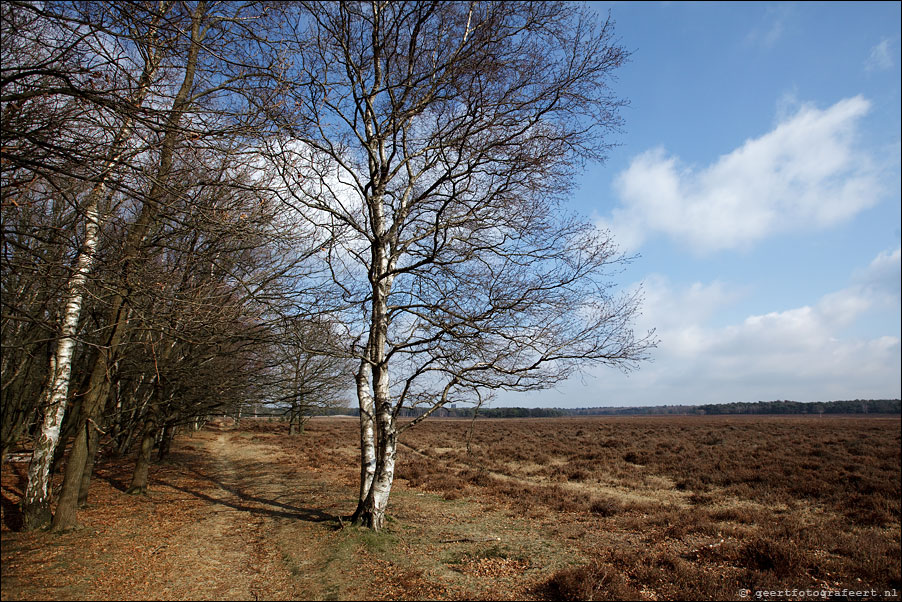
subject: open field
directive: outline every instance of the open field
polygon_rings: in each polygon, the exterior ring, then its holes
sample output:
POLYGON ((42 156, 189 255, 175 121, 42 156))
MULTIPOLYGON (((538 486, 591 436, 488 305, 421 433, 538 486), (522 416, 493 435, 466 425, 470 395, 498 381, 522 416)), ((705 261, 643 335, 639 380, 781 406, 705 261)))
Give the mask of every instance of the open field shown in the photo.
POLYGON ((898 419, 799 417, 646 417, 477 422, 470 437, 467 423, 431 423, 411 432, 405 443, 422 453, 406 454, 400 473, 420 486, 451 497, 471 495, 473 490, 503 498, 525 517, 541 516, 550 508, 561 514, 560 536, 575 542, 586 564, 556 574, 549 583, 564 597, 584 598, 733 599, 740 590, 839 589, 900 590, 900 424, 898 419))
POLYGON ((658 417, 427 421, 404 434, 387 531, 374 534, 341 524, 338 517, 354 510, 357 482, 356 419, 314 419, 303 435, 288 437, 282 424, 245 422, 243 431, 220 427, 177 440, 172 461, 153 467, 148 497, 123 496, 130 464, 109 457, 100 462, 90 507, 81 514, 83 529, 59 535, 11 533, 25 464, 3 465, 3 599, 227 599, 755 599, 755 591, 787 591, 768 599, 809 599, 791 590, 875 593, 834 595, 830 599, 900 599, 900 421, 898 417, 758 417, 658 417))

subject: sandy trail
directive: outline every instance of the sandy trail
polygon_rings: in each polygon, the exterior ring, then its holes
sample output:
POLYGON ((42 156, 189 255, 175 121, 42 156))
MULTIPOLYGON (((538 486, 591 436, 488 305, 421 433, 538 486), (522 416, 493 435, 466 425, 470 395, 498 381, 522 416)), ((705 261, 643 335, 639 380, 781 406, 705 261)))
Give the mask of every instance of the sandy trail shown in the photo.
POLYGON ((337 518, 318 509, 323 501, 310 498, 325 487, 303 484, 289 458, 270 442, 260 442, 238 432, 209 430, 181 441, 176 454, 179 461, 153 471, 147 496, 133 498, 134 504, 122 504, 123 475, 99 474, 92 489, 92 506, 80 513, 81 527, 66 534, 3 532, 3 599, 42 599, 51 591, 56 598, 121 599, 186 599, 209 600, 304 599, 313 591, 303 591, 303 581, 292 575, 281 553, 287 528, 296 537, 316 538, 336 528, 337 518), (78 540, 78 556, 62 553, 78 540))

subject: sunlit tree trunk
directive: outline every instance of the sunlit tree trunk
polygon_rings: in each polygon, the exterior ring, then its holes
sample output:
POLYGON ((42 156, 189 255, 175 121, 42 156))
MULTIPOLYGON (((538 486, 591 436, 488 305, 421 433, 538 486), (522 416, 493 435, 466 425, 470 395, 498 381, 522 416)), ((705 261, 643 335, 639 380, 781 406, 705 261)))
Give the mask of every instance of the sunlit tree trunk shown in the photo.
MULTIPOLYGON (((99 236, 97 220, 97 205, 95 201, 93 205, 88 207, 85 240, 72 277, 69 282, 68 297, 63 315, 61 335, 51 362, 51 380, 43 413, 43 418, 28 472, 28 480, 22 504, 25 529, 29 530, 44 527, 50 519, 51 477, 50 469, 55 451, 59 441, 61 428, 67 405, 73 355, 75 350, 75 338, 84 296, 83 288, 92 265, 99 236)), ((97 195, 92 194, 92 198, 96 199, 97 195)))
POLYGON ((374 421, 374 404, 367 374, 369 363, 363 360, 355 376, 360 414, 360 434, 361 472, 358 505, 352 518, 353 522, 358 522, 365 509, 366 500, 375 475, 376 467, 376 457, 374 421))
POLYGON ((143 429, 141 442, 131 482, 126 493, 132 495, 142 495, 146 493, 148 484, 148 476, 151 457, 157 430, 155 416, 152 414, 146 418, 143 429))
MULTIPOLYGON (((205 15, 206 3, 199 2, 192 15, 191 43, 185 65, 185 71, 182 83, 167 117, 157 172, 147 201, 143 203, 140 214, 130 230, 124 251, 126 261, 133 260, 140 246, 156 218, 158 205, 166 190, 177 144, 183 135, 179 128, 182 117, 187 108, 197 66, 197 61, 203 36, 201 22, 205 15)), ((96 418, 108 400, 111 384, 111 377, 119 347, 125 336, 127 325, 127 294, 120 292, 114 296, 110 313, 111 330, 106 347, 97 355, 84 403, 82 419, 85 423, 96 418)), ((62 530, 75 526, 77 504, 87 458, 87 447, 86 430, 82 424, 74 441, 70 459, 67 463, 62 490, 56 516, 53 520, 53 530, 62 530)), ((129 270, 126 264, 126 279, 129 270)))
MULTIPOLYGON (((373 249, 373 273, 371 277, 373 288, 373 299, 370 325, 371 329, 370 353, 373 392, 372 399, 375 452, 375 466, 371 481, 361 506, 355 514, 355 522, 379 531, 384 525, 386 509, 394 475, 397 439, 391 395, 386 349, 388 330, 388 301, 393 279, 390 273, 390 263, 388 249, 378 246, 373 249)), ((381 196, 371 202, 374 229, 378 235, 384 235, 385 225, 381 196)))
MULTIPOLYGON (((390 491, 393 483, 397 448, 397 433, 392 414, 392 407, 390 402, 377 404, 376 420, 377 450, 375 472, 372 482, 363 504, 363 508, 358 521, 361 525, 377 530, 383 529, 390 491)), ((374 396, 379 399, 378 393, 374 396)))

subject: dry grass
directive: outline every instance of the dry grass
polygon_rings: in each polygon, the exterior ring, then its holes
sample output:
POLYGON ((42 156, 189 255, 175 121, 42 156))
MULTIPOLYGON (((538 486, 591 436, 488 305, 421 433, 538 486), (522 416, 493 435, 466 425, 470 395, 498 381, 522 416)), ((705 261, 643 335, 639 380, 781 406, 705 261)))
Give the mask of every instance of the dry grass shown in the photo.
POLYGON ((900 420, 896 418, 803 417, 610 417, 601 418, 477 421, 467 453, 468 421, 427 422, 408 433, 404 452, 398 474, 414 486, 452 496, 491 496, 528 518, 552 511, 562 514, 560 534, 577 540, 589 562, 555 573, 547 582, 544 596, 566 599, 737 599, 740 589, 867 589, 900 591, 900 420))
MULTIPOLYGON (((315 599, 626 599, 651 600, 700 599, 739 600, 745 590, 805 590, 823 592, 877 590, 879 599, 900 599, 900 418, 785 417, 607 417, 599 418, 477 421, 467 452, 469 421, 429 420, 404 435, 386 531, 378 534, 338 524, 336 516, 353 511, 359 474, 356 420, 312 419, 303 435, 287 438, 277 424, 247 422, 242 431, 213 431, 177 441, 173 462, 152 467, 152 491, 146 500, 123 495, 115 485, 126 481, 130 464, 102 463, 92 497, 94 507, 81 513, 86 528, 62 536, 3 532, 3 598, 185 599, 198 596, 198 576, 232 597, 315 599)), ((24 476, 3 466, 4 516, 20 491, 24 476)))

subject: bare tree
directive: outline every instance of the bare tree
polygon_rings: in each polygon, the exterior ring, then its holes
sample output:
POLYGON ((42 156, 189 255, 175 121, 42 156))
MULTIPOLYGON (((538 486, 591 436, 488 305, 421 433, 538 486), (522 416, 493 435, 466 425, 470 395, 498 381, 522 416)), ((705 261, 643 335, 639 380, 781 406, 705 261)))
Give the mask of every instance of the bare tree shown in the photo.
MULTIPOLYGON (((152 183, 137 218, 130 227, 122 253, 125 262, 137 260, 138 250, 157 217, 159 208, 174 191, 170 180, 176 149, 184 134, 182 121, 189 106, 201 46, 206 29, 207 2, 199 2, 186 10, 186 27, 188 34, 184 49, 183 77, 163 120, 163 133, 152 183)), ((129 267, 127 263, 123 269, 126 278, 121 291, 114 295, 108 315, 109 331, 93 366, 87 394, 82 407, 83 426, 76 431, 76 436, 67 465, 59 504, 53 518, 53 529, 61 530, 75 526, 77 504, 87 457, 87 422, 93 420, 106 403, 111 384, 110 374, 120 345, 125 334, 128 317, 128 285, 129 267)))
POLYGON ((165 456, 174 431, 199 417, 231 411, 242 404, 261 400, 272 394, 273 369, 285 360, 277 346, 286 342, 278 337, 278 312, 273 312, 267 298, 282 295, 282 289, 302 278, 294 253, 303 248, 303 242, 274 229, 281 206, 257 192, 246 174, 231 173, 222 186, 210 185, 214 178, 197 166, 192 178, 200 183, 167 209, 166 220, 148 241, 156 251, 135 270, 132 281, 139 292, 132 297, 131 336, 121 369, 144 381, 144 402, 136 416, 141 430, 139 455, 129 493, 146 493, 148 468, 153 444, 159 439, 161 457, 165 456))
POLYGON ((107 4, 93 2, 3 3, 3 108, 3 447, 15 440, 38 408, 43 418, 23 504, 27 527, 41 526, 49 517, 49 466, 59 445, 64 413, 74 435, 53 527, 60 530, 74 525, 77 502, 84 499, 96 448, 96 425, 117 387, 118 371, 126 354, 139 349, 130 365, 154 372, 134 377, 139 386, 126 423, 133 429, 155 408, 163 427, 184 411, 172 411, 171 394, 184 383, 170 373, 169 383, 161 383, 156 366, 141 361, 140 347, 164 342, 174 362, 204 346, 178 319, 170 329, 145 317, 155 291, 175 291, 165 314, 187 318, 194 328, 199 318, 261 329, 253 315, 284 279, 297 276, 293 254, 276 260, 279 223, 251 180, 253 139, 262 129, 258 110, 242 99, 268 56, 259 52, 258 27, 267 19, 268 3, 160 2, 107 4), (165 283, 146 277, 175 232, 198 247, 185 257, 210 255, 201 270, 215 272, 205 282, 192 273, 191 282, 165 283), (204 311, 184 311, 201 291, 208 294, 204 311), (245 193, 240 202, 226 209, 229 186, 245 193), (207 313, 218 293, 229 301, 207 313), (92 303, 90 329, 81 307, 92 303), (192 218, 195 212, 208 217, 202 224, 192 218), (40 266, 53 259, 53 272, 40 266), (17 353, 7 356, 7 342, 17 353), (84 235, 60 236, 68 230, 84 235))
POLYGON ((342 395, 351 387, 349 377, 353 370, 351 361, 334 353, 338 336, 334 325, 321 320, 286 319, 280 331, 278 362, 275 378, 272 404, 283 409, 289 424, 289 434, 293 435, 302 432, 307 421, 320 409, 347 404, 342 395))
POLYGON ((652 333, 635 337, 630 325, 638 306, 638 297, 614 293, 612 274, 623 261, 609 235, 576 218, 565 216, 561 205, 583 160, 602 160, 609 147, 606 137, 621 124, 616 112, 624 104, 608 88, 614 71, 628 56, 614 39, 611 21, 599 21, 577 4, 553 2, 375 2, 301 3, 295 25, 293 62, 284 82, 294 82, 289 96, 272 108, 284 127, 279 138, 269 138, 270 158, 283 179, 282 194, 321 241, 320 265, 333 286, 328 303, 346 324, 349 354, 359 361, 356 382, 361 414, 361 496, 354 520, 378 531, 383 525, 396 459, 400 412, 405 407, 426 406, 424 417, 449 402, 474 401, 483 389, 534 390, 559 382, 587 363, 632 368, 655 342, 652 333))
MULTIPOLYGON (((124 46, 72 12, 60 13, 30 4, 3 7, 13 32, 3 38, 16 50, 8 67, 4 62, 3 93, 4 164, 12 166, 4 171, 4 182, 12 184, 13 193, 22 186, 21 175, 32 174, 29 182, 38 184, 55 203, 67 205, 85 228, 62 296, 59 332, 49 362, 48 376, 40 401, 42 416, 41 431, 36 443, 23 505, 27 527, 41 526, 49 517, 49 471, 67 406, 76 341, 87 282, 94 265, 101 234, 101 207, 131 145, 135 119, 148 95, 159 61, 156 32, 169 4, 159 2, 155 12, 141 15, 142 21, 133 20, 135 59, 129 58, 124 46), (49 126, 54 135, 40 131, 49 126), (66 107, 57 113, 52 107, 66 107), (59 186, 68 180, 71 186, 59 186)), ((5 200, 20 208, 13 195, 5 200)))

